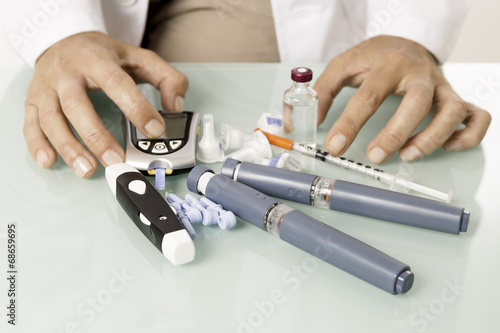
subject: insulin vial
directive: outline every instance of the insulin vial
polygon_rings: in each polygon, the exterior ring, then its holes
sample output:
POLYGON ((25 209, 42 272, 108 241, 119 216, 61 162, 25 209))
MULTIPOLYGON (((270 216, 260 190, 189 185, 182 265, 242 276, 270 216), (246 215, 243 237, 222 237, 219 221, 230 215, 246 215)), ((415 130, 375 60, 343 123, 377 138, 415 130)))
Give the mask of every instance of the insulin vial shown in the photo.
POLYGON ((291 70, 291 77, 294 85, 284 92, 283 109, 283 128, 286 137, 296 142, 301 143, 307 146, 316 147, 316 141, 317 122, 318 102, 318 97, 316 91, 311 88, 310 84, 313 74, 311 69, 303 67, 298 67, 291 70))

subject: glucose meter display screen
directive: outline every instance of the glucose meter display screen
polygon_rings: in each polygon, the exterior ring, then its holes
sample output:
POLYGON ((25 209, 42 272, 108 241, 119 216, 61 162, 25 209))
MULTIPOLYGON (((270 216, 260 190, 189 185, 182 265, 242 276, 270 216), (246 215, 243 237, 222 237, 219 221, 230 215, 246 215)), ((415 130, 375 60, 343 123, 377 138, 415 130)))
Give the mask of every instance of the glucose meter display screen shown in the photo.
MULTIPOLYGON (((166 129, 165 132, 158 138, 165 139, 181 139, 184 137, 187 120, 186 114, 181 116, 173 117, 167 117, 169 116, 164 117, 166 129)), ((139 130, 136 130, 137 138, 139 140, 144 140, 148 138, 142 134, 139 130)))

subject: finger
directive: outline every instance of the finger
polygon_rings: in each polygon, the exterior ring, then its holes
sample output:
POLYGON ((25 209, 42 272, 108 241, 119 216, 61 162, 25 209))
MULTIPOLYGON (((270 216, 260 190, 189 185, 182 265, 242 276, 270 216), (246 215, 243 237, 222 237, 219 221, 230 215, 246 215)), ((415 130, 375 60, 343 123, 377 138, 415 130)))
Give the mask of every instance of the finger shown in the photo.
POLYGON ((318 94, 318 124, 320 124, 324 121, 334 99, 338 94, 344 85, 344 81, 348 75, 348 71, 346 67, 345 58, 343 55, 339 55, 331 60, 323 72, 316 81, 313 88, 318 94))
POLYGON ((467 109, 467 115, 464 120, 465 128, 457 131, 447 140, 444 146, 444 149, 450 151, 458 151, 468 149, 477 146, 483 139, 492 120, 491 114, 484 110, 470 103, 466 103, 467 109))
MULTIPOLYGON (((367 148, 367 157, 372 163, 377 164, 384 162, 404 145, 431 109, 432 105, 435 86, 431 80, 422 80, 424 81, 413 80, 406 89, 406 92, 396 112, 384 128, 370 143, 367 148)), ((411 158, 406 159, 402 154, 401 158, 405 160, 410 160, 411 158)), ((407 152, 408 155, 413 152, 412 150, 407 152)))
POLYGON ((39 117, 40 127, 67 165, 71 167, 76 175, 83 178, 91 177, 97 168, 97 163, 93 157, 75 136, 71 130, 65 118, 55 92, 51 92, 43 97, 40 103, 39 110, 39 117))
POLYGON ((139 48, 129 49, 128 65, 131 72, 135 75, 150 83, 157 88, 161 92, 162 104, 165 110, 169 110, 184 111, 184 98, 189 85, 188 81, 185 75, 180 72, 152 51, 139 48))
POLYGON ((435 92, 436 114, 430 124, 423 130, 411 138, 400 151, 400 157, 405 161, 416 160, 435 151, 447 141, 466 117, 467 113, 467 109, 466 105, 452 89, 448 84, 442 84, 437 86, 435 92))
POLYGON ((89 98, 85 89, 78 81, 71 85, 66 81, 59 89, 58 93, 60 97, 62 108, 65 115, 87 147, 100 161, 104 167, 118 163, 122 163, 124 159, 124 154, 123 150, 111 133, 107 130, 102 121, 94 109, 93 105, 89 98))
POLYGON ((145 135, 150 138, 156 138, 162 135, 165 129, 165 125, 162 117, 156 109, 139 90, 134 80, 113 60, 102 60, 97 65, 92 67, 89 77, 104 91, 109 98, 115 102, 129 120, 145 135))
POLYGON ((25 139, 27 143, 28 149, 32 157, 41 168, 49 168, 53 166, 57 160, 57 155, 47 138, 40 127, 38 113, 38 108, 34 101, 27 99, 25 106, 25 115, 23 131, 25 139))
POLYGON ((347 104, 345 109, 333 125, 326 138, 325 144, 328 151, 335 156, 340 156, 346 151, 357 135, 362 127, 373 114, 390 92, 394 90, 400 78, 399 71, 393 67, 389 67, 385 68, 381 67, 372 71, 363 82, 347 104))

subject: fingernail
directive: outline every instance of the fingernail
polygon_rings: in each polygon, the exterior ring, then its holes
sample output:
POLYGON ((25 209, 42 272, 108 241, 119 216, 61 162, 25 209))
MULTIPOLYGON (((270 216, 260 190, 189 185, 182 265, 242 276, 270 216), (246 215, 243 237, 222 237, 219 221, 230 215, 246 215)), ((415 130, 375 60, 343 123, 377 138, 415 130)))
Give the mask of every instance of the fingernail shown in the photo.
POLYGON ((80 156, 75 159, 73 163, 73 168, 77 176, 81 177, 82 178, 92 169, 92 165, 88 160, 88 159, 82 156, 80 156))
POLYGON ((105 167, 115 164, 121 163, 123 162, 123 158, 114 150, 112 149, 108 149, 102 156, 102 160, 104 164, 105 167))
POLYGON ((175 106, 174 106, 176 111, 183 111, 184 109, 184 98, 181 96, 177 96, 175 99, 175 103, 174 101, 175 106))
POLYGON ((463 146, 460 140, 453 140, 444 145, 444 149, 448 151, 458 151, 463 150, 463 146))
POLYGON ((379 164, 381 163, 387 159, 388 155, 384 150, 377 146, 373 148, 368 152, 367 156, 370 161, 375 164, 379 164))
POLYGON ((399 154, 401 159, 405 162, 412 161, 419 159, 423 157, 423 153, 414 145, 411 145, 401 150, 399 154))
POLYGON ((48 154, 43 150, 39 150, 36 155, 36 159, 37 163, 41 168, 45 168, 44 164, 48 159, 48 154))
POLYGON ((337 134, 332 137, 328 143, 328 151, 335 155, 339 155, 344 149, 347 143, 347 139, 344 135, 340 134, 337 134))
POLYGON ((157 120, 155 119, 151 119, 145 126, 148 136, 153 137, 158 137, 162 135, 164 130, 164 126, 157 120))

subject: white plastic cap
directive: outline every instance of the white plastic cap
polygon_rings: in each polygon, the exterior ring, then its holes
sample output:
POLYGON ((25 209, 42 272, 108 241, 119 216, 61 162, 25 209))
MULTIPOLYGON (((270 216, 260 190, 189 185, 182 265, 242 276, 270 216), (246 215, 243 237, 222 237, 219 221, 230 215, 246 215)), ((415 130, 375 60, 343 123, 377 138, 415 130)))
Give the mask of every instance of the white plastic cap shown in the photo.
POLYGON ((213 115, 211 114, 205 114, 203 117, 203 135, 201 139, 198 144, 198 148, 197 159, 205 163, 213 163, 222 161, 224 158, 224 153, 218 139, 215 135, 213 115))
POLYGON ((280 135, 282 134, 282 117, 281 113, 280 115, 269 113, 263 113, 260 117, 257 123, 257 128, 261 129, 262 130, 273 134, 280 135))
POLYGON ((301 167, 300 166, 300 161, 295 158, 288 153, 283 153, 283 154, 276 156, 272 157, 271 159, 261 158, 256 161, 258 164, 270 166, 278 168, 283 168, 295 171, 300 171, 301 167))
POLYGON ((221 127, 220 137, 219 135, 221 145, 224 151, 228 150, 237 149, 241 148, 247 139, 248 140, 251 135, 243 132, 236 128, 230 125, 226 124, 222 124, 221 127))
POLYGON ((254 162, 261 158, 271 158, 272 154, 271 146, 266 136, 260 131, 255 131, 245 143, 241 149, 228 155, 226 158, 230 158, 241 161, 248 162, 254 162))
POLYGON ((162 253, 171 263, 175 265, 179 265, 187 263, 193 260, 195 256, 195 247, 193 242, 190 236, 186 230, 184 229, 165 234, 162 240, 162 253))

